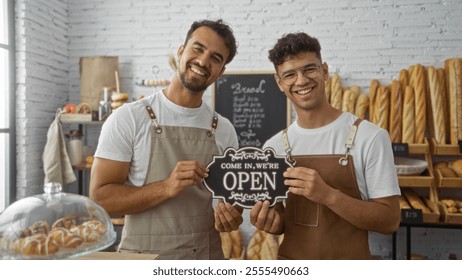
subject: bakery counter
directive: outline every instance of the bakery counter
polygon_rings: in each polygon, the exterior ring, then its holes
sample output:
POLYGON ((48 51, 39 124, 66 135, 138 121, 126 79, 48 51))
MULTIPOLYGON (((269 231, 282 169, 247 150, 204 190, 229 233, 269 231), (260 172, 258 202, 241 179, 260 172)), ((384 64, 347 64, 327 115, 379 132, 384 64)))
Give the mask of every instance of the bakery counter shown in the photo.
POLYGON ((159 259, 159 255, 157 254, 150 254, 130 253, 108 252, 96 252, 91 254, 75 258, 75 260, 155 260, 159 259))

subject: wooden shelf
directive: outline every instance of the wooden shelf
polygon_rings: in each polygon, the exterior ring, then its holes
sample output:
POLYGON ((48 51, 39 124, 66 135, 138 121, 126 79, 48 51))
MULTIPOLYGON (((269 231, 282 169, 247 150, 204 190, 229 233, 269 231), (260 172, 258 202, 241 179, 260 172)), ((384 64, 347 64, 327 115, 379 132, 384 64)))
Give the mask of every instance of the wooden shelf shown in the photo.
POLYGON ((427 139, 424 140, 426 141, 422 144, 408 144, 409 152, 411 154, 426 154, 430 152, 430 148, 427 139))
POLYGON ((434 182, 434 178, 431 176, 398 176, 398 182, 401 188, 402 187, 429 187, 433 186, 434 182))
POLYGON ((461 156, 459 145, 447 144, 437 144, 435 139, 433 137, 431 140, 431 153, 434 155, 452 155, 461 156))

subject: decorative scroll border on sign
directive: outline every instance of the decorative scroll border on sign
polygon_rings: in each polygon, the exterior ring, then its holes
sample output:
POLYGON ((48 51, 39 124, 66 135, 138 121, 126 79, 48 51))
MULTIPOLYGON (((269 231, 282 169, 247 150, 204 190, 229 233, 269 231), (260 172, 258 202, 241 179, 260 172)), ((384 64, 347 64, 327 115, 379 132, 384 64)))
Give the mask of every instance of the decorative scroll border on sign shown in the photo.
POLYGON ((251 208, 258 201, 262 201, 266 200, 270 201, 270 206, 274 206, 277 201, 287 198, 288 189, 284 184, 284 178, 283 173, 287 168, 292 166, 284 156, 276 156, 275 152, 272 148, 261 149, 253 147, 245 147, 237 150, 233 148, 227 148, 222 156, 214 156, 213 160, 208 165, 209 175, 204 181, 204 185, 212 194, 213 198, 221 199, 233 205, 238 205, 245 208, 251 208))

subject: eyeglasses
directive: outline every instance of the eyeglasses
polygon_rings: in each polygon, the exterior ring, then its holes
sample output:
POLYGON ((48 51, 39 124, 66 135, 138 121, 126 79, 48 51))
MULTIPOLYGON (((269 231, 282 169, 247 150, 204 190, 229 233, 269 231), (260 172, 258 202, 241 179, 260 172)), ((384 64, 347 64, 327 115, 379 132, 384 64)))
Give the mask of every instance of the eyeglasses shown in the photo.
POLYGON ((306 65, 296 69, 283 72, 280 78, 283 84, 287 86, 291 86, 295 84, 298 78, 298 73, 300 70, 304 77, 311 79, 314 79, 318 77, 320 73, 319 69, 321 68, 321 65, 306 65))

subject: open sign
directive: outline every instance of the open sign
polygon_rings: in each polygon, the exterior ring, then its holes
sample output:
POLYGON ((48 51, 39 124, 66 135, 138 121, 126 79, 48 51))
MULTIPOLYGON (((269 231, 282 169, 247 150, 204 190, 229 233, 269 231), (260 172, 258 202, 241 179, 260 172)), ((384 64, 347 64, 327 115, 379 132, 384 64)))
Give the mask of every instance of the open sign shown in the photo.
POLYGON ((204 182, 205 187, 211 192, 214 198, 220 198, 233 205, 237 204, 245 208, 251 208, 258 201, 269 200, 272 207, 280 199, 286 198, 288 191, 284 184, 283 172, 292 165, 285 158, 276 156, 274 150, 270 148, 262 149, 251 147, 245 147, 237 150, 233 148, 227 148, 222 156, 214 156, 213 160, 208 165, 209 175, 204 182))

